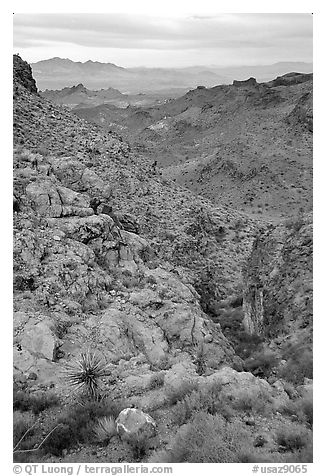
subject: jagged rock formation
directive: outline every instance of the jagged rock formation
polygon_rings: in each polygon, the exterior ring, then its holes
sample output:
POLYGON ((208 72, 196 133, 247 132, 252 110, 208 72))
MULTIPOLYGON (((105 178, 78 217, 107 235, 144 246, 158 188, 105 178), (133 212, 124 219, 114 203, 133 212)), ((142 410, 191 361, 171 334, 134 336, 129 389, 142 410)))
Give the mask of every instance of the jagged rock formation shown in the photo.
POLYGON ((243 87, 248 86, 255 87, 257 86, 257 82, 255 78, 251 77, 249 79, 245 80, 234 80, 233 82, 233 86, 238 87, 243 87))
POLYGON ((13 64, 14 68, 13 73, 14 85, 15 87, 15 83, 18 83, 24 87, 32 93, 37 93, 36 83, 32 75, 32 70, 29 64, 21 59, 19 55, 13 55, 13 64))
POLYGON ((98 91, 94 91, 87 89, 81 82, 75 86, 70 87, 66 87, 61 90, 46 90, 40 93, 41 96, 57 104, 63 104, 71 108, 78 107, 89 107, 104 103, 119 105, 125 107, 129 104, 128 102, 129 96, 121 93, 119 90, 112 88, 103 89, 98 91))

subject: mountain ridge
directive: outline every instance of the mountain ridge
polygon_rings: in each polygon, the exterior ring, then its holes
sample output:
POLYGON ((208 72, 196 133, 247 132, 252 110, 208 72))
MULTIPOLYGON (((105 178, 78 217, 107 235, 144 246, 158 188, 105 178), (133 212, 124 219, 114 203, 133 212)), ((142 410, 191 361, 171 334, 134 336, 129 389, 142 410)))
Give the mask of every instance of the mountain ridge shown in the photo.
MULTIPOLYGON (((176 87, 191 88, 202 84, 211 87, 217 84, 226 84, 238 76, 240 80, 249 75, 255 75, 259 79, 267 80, 295 69, 300 63, 277 63, 267 66, 261 66, 228 68, 202 69, 196 67, 184 68, 153 68, 149 67, 129 68, 124 68, 111 63, 96 62, 89 60, 85 62, 75 62, 68 59, 53 58, 31 64, 39 89, 56 89, 70 86, 75 83, 82 77, 86 87, 98 89, 109 86, 133 93, 155 91, 176 87), (260 76, 259 69, 265 71, 260 76)), ((311 65, 301 63, 301 68, 303 72, 311 72, 311 65)))
POLYGON ((311 209, 312 165, 312 98, 313 76, 309 74, 291 72, 265 83, 258 83, 255 78, 243 80, 234 80, 232 85, 219 85, 212 88, 198 87, 177 98, 152 107, 131 107, 123 111, 106 105, 74 110, 76 114, 103 127, 118 131, 136 148, 156 160, 164 177, 172 179, 218 204, 242 209, 251 214, 265 214, 274 219, 289 215, 289 211, 295 215, 301 208, 308 213, 311 209))

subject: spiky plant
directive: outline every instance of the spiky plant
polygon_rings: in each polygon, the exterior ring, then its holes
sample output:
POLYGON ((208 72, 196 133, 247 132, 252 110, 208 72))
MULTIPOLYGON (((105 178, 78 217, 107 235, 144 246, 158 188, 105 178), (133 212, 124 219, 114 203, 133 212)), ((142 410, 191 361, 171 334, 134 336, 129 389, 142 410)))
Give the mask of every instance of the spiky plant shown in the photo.
POLYGON ((102 443, 107 442, 115 435, 116 435, 116 428, 115 419, 111 416, 109 417, 103 417, 99 419, 93 429, 95 437, 97 441, 102 443))
POLYGON ((92 351, 88 350, 81 353, 80 357, 73 363, 68 366, 65 371, 65 378, 68 385, 77 389, 78 390, 82 389, 87 391, 88 394, 93 398, 98 398, 99 392, 102 377, 109 376, 109 372, 107 366, 99 356, 92 351))

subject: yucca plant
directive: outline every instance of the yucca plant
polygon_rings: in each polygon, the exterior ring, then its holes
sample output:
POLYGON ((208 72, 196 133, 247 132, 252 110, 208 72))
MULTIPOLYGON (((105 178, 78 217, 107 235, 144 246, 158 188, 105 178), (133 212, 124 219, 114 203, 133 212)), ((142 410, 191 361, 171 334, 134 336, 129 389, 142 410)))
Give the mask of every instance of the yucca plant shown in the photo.
POLYGON ((94 427, 94 434, 97 441, 102 443, 107 442, 115 435, 116 435, 116 426, 115 419, 111 416, 109 417, 103 417, 99 419, 94 427))
POLYGON ((80 357, 76 361, 71 364, 69 364, 65 371, 65 378, 69 386, 74 387, 78 390, 83 389, 93 398, 98 398, 102 378, 109 375, 109 372, 106 363, 95 353, 89 350, 86 351, 81 353, 80 357))

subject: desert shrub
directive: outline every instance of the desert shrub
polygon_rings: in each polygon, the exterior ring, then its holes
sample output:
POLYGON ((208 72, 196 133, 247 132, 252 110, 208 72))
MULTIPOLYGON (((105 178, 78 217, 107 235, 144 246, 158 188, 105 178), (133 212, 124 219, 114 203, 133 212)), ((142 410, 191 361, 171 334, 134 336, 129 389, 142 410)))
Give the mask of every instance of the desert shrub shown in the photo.
POLYGON ((155 389, 163 386, 164 385, 165 373, 163 372, 158 372, 152 376, 150 380, 149 387, 151 389, 155 389))
POLYGON ((46 409, 53 406, 57 405, 59 401, 58 397, 52 393, 44 393, 33 394, 27 393, 21 390, 14 390, 13 397, 13 409, 18 410, 23 412, 32 411, 36 415, 37 415, 46 409))
POLYGON ((185 396, 181 401, 177 402, 172 411, 172 417, 175 424, 182 425, 192 419, 195 414, 201 411, 213 415, 219 414, 227 420, 230 420, 234 413, 231 406, 231 399, 225 395, 221 396, 221 384, 212 383, 212 384, 203 388, 194 391, 188 395, 185 396))
POLYGON ((68 410, 65 416, 65 421, 73 421, 78 420, 80 425, 84 425, 85 422, 90 421, 95 422, 99 418, 107 416, 112 416, 115 420, 120 412, 124 409, 126 405, 124 401, 117 400, 115 401, 107 397, 106 397, 99 401, 89 400, 83 401, 80 403, 68 408, 68 410))
POLYGON ((192 421, 183 426, 178 430, 171 449, 167 451, 166 462, 177 463, 185 462, 192 463, 224 463, 239 462, 241 454, 250 451, 254 451, 251 441, 251 437, 249 432, 240 421, 227 422, 224 418, 219 415, 210 415, 204 412, 198 412, 192 421))
POLYGON ((182 381, 178 387, 172 387, 170 386, 166 388, 166 392, 168 399, 169 404, 172 405, 176 404, 176 403, 181 400, 185 398, 184 397, 192 392, 198 388, 198 384, 197 382, 188 380, 189 381, 182 381))
POLYGON ((53 330, 55 334, 59 339, 63 339, 63 338, 67 333, 68 328, 71 327, 72 323, 70 321, 61 319, 54 322, 53 330))
POLYGON ((236 410, 242 411, 250 414, 254 413, 259 414, 267 414, 272 412, 272 401, 271 397, 268 392, 263 389, 259 389, 255 390, 249 390, 251 391, 243 390, 239 391, 231 402, 232 407, 236 410))
POLYGON ((148 275, 145 280, 146 282, 147 283, 152 285, 156 285, 157 283, 156 278, 152 275, 148 275))
POLYGON ((80 404, 75 404, 74 406, 68 407, 64 414, 59 417, 55 426, 58 426, 48 440, 44 448, 47 452, 56 455, 61 454, 63 449, 72 447, 78 443, 89 443, 95 440, 94 430, 100 419, 107 417, 111 417, 114 421, 124 406, 122 403, 113 401, 107 398, 100 401, 92 400, 87 400, 80 404), (60 434, 63 444, 60 443, 60 434), (52 450, 52 444, 54 449, 52 450))
POLYGON ((154 452, 153 452, 148 460, 148 463, 167 463, 171 462, 171 456, 169 452, 165 450, 159 450, 154 452))
POLYGON ((312 441, 309 441, 305 447, 284 456, 283 462, 290 463, 313 463, 313 446, 312 441))
POLYGON ((128 289, 138 287, 140 283, 139 278, 138 278, 134 276, 125 276, 122 280, 122 286, 123 286, 128 289))
POLYGON ((65 447, 68 448, 74 445, 78 442, 87 442, 91 441, 93 434, 92 432, 96 419, 105 416, 105 410, 96 406, 90 406, 84 407, 77 405, 68 409, 65 414, 58 418, 58 423, 64 426, 64 430, 69 434, 69 445, 65 447))
POLYGON ((242 218, 240 218, 236 220, 235 221, 233 224, 233 228, 232 226, 229 228, 236 230, 238 230, 245 226, 245 223, 242 218))
POLYGON ((101 381, 103 377, 108 376, 109 372, 106 364, 97 354, 90 350, 81 353, 80 357, 74 362, 68 365, 65 372, 65 378, 68 385, 74 388, 85 391, 93 398, 98 398, 100 390, 101 381))
POLYGON ((203 343, 201 343, 197 348, 196 355, 195 359, 196 371, 199 375, 203 375, 205 373, 207 365, 205 353, 203 343))
POLYGON ((25 436, 21 442, 18 441, 19 444, 16 444, 13 454, 13 458, 14 462, 21 463, 35 462, 38 461, 41 453, 40 450, 35 450, 40 443, 40 437, 39 430, 35 430, 35 428, 31 428, 33 429, 25 436), (33 451, 29 450, 33 449, 33 451))
POLYGON ((47 439, 42 446, 42 451, 51 454, 55 456, 62 456, 63 450, 67 449, 74 445, 74 443, 77 441, 75 440, 72 428, 68 425, 63 423, 59 423, 52 433, 47 439))
POLYGON ((304 397, 298 401, 298 405, 302 410, 306 418, 307 423, 312 427, 313 425, 313 401, 312 397, 304 397))
POLYGON ((280 377, 295 385, 300 385, 304 383, 305 378, 313 379, 313 356, 311 351, 300 346, 291 346, 285 352, 284 356, 287 360, 286 364, 280 369, 279 374, 280 377))
POLYGON ((258 352, 253 355, 244 361, 244 366, 245 370, 251 372, 255 375, 261 376, 263 377, 267 377, 271 374, 271 370, 278 365, 279 360, 275 353, 269 350, 264 350, 259 352, 258 352))
POLYGON ((194 409, 192 406, 188 397, 186 397, 186 398, 176 403, 172 410, 172 416, 173 422, 179 426, 183 425, 184 424, 190 420, 192 416, 194 411, 196 411, 196 406, 194 409))
POLYGON ((37 154, 44 156, 44 157, 49 155, 50 150, 49 146, 45 145, 39 145, 35 150, 37 154))
MULTIPOLYGON (((13 416, 13 442, 14 448, 28 430, 30 430, 27 435, 32 436, 34 431, 31 429, 35 422, 35 418, 33 414, 29 412, 22 413, 18 411, 14 411, 13 416)), ((25 442, 25 437, 24 440, 25 442)))
POLYGON ((279 406, 279 410, 282 414, 296 420, 302 421, 304 419, 304 415, 303 414, 299 409, 297 405, 297 402, 290 400, 284 403, 280 408, 279 406))
POLYGON ((242 323, 244 316, 243 312, 241 307, 231 307, 227 309, 222 308, 218 311, 218 307, 214 309, 216 309, 217 315, 214 319, 215 322, 219 322, 223 331, 232 331, 233 334, 238 332, 242 327, 242 323))
POLYGON ((145 457, 149 450, 150 445, 149 442, 148 438, 144 436, 135 436, 133 437, 128 439, 128 444, 132 452, 133 458, 136 460, 140 460, 145 457))
POLYGON ((171 368, 172 364, 170 357, 169 358, 168 354, 165 354, 164 356, 160 358, 161 359, 155 362, 156 363, 151 363, 150 368, 150 370, 155 371, 163 370, 167 370, 171 368))
POLYGON ((279 451, 285 452, 299 450, 308 446, 311 441, 311 431, 302 425, 295 423, 287 423, 282 425, 277 429, 276 436, 276 442, 279 447, 279 451))
POLYGON ((254 451, 255 452, 249 451, 245 451, 244 453, 240 453, 239 456, 239 462, 242 463, 273 463, 277 462, 274 455, 273 457, 267 452, 262 452, 261 454, 257 453, 256 447, 254 451))
POLYGON ((155 262, 156 264, 157 258, 156 253, 152 247, 148 245, 146 245, 140 249, 138 253, 143 262, 146 263, 152 262, 154 266, 155 262))
POLYGON ((231 300, 230 305, 233 308, 237 308, 242 307, 243 303, 243 296, 241 295, 237 295, 239 296, 236 296, 231 300))
POLYGON ((304 224, 304 219, 303 215, 298 215, 298 216, 287 219, 284 223, 285 227, 289 230, 296 232, 298 232, 304 224))
POLYGON ((307 423, 311 428, 313 425, 313 401, 312 396, 304 396, 306 397, 299 398, 293 401, 289 401, 284 404, 280 409, 283 414, 291 417, 295 417, 299 421, 303 423, 307 423))
POLYGON ((238 333, 234 337, 230 339, 233 343, 236 354, 240 356, 242 359, 246 359, 253 354, 258 351, 262 349, 263 338, 261 336, 248 334, 243 330, 240 329, 238 333))
POLYGON ((36 287, 35 281, 34 277, 29 276, 25 276, 17 274, 15 274, 14 279, 13 285, 15 290, 22 291, 35 291, 36 287))
POLYGON ((109 417, 103 417, 97 420, 97 422, 95 425, 93 430, 96 441, 103 443, 108 443, 113 436, 116 435, 116 428, 115 419, 111 416, 109 417))

